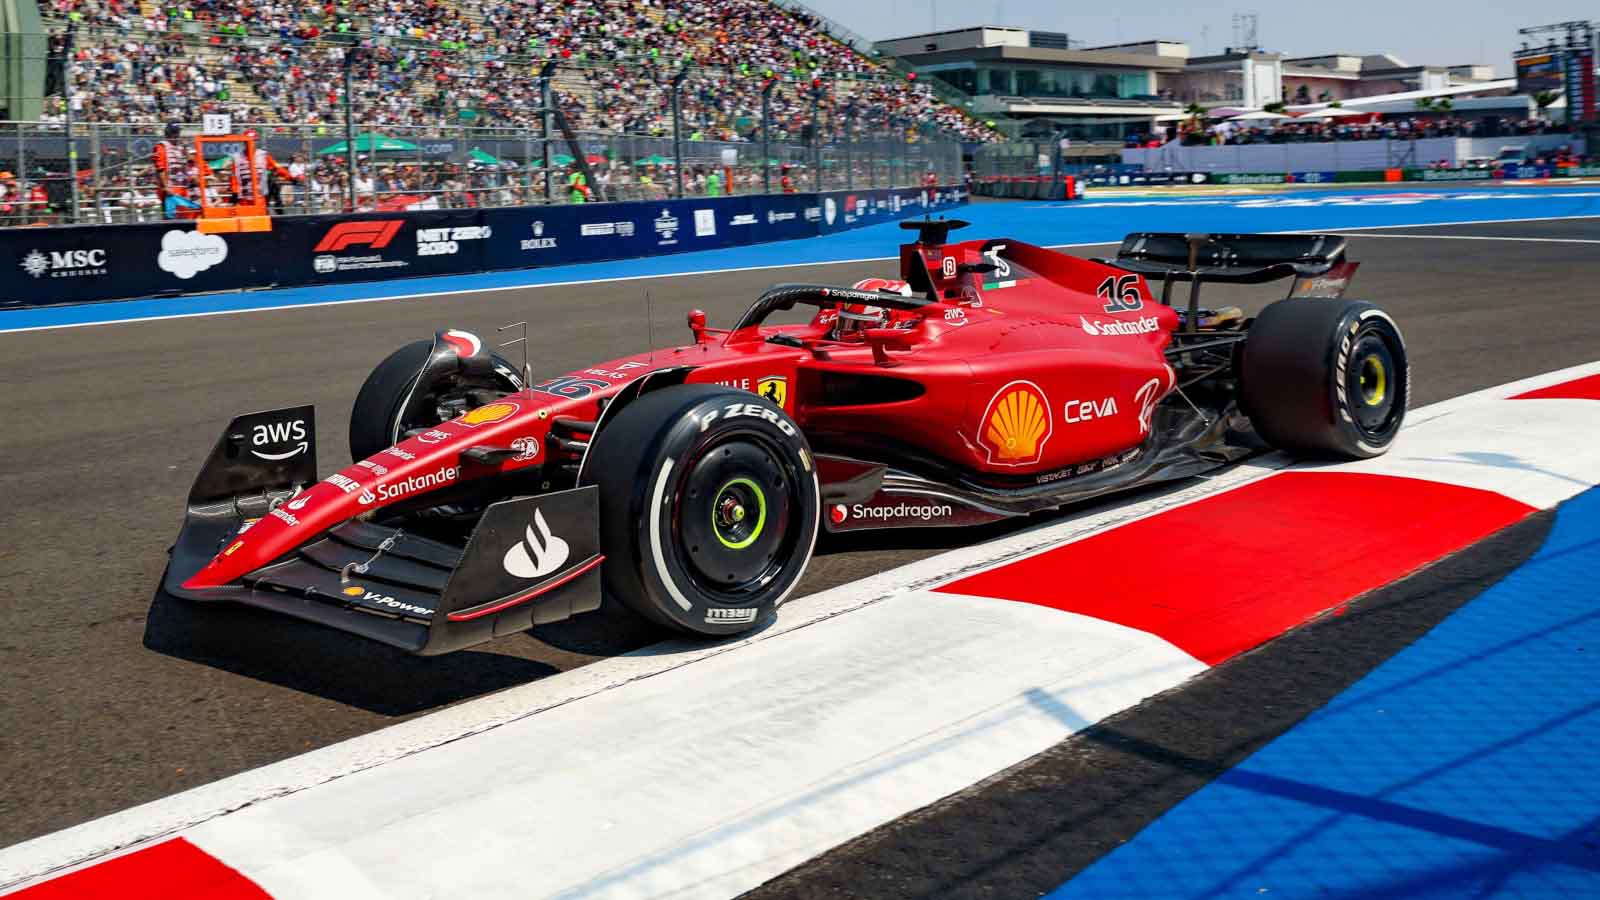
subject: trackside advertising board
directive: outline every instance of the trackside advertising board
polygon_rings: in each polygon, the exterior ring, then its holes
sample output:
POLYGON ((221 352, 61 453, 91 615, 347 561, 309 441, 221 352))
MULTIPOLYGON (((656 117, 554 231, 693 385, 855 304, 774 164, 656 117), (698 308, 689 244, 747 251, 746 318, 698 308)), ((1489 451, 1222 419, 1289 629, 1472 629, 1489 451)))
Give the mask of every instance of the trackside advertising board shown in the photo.
POLYGON ((190 222, 0 229, 0 309, 150 296, 456 274, 650 256, 800 238, 953 208, 967 200, 964 189, 944 187, 595 204, 278 217, 270 233, 199 234, 190 222))

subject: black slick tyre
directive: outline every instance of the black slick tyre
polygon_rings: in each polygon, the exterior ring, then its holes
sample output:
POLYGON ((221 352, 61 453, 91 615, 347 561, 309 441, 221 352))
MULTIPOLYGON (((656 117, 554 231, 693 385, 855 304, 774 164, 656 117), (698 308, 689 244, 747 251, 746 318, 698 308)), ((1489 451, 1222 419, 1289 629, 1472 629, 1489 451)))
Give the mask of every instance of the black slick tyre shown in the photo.
POLYGON ((811 557, 819 525, 820 495, 813 459, 803 434, 778 406, 748 392, 708 385, 676 385, 649 393, 627 405, 597 435, 584 466, 582 481, 599 487, 601 546, 606 559, 602 569, 606 595, 656 623, 694 634, 720 637, 749 630, 771 614, 796 587, 811 557))
POLYGON ((1409 369, 1404 341, 1393 319, 1370 302, 1337 299, 1287 299, 1268 305, 1252 322, 1239 360, 1240 404, 1261 437, 1274 447, 1305 457, 1355 459, 1375 457, 1387 451, 1401 428, 1409 399, 1409 369))

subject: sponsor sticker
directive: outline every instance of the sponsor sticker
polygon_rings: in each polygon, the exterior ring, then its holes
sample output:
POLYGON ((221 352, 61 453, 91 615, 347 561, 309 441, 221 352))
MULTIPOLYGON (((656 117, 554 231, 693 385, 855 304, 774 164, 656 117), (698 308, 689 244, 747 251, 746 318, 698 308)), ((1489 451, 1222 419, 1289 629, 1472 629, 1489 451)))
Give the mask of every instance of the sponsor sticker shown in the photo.
POLYGON ((402 601, 390 595, 380 593, 361 585, 349 585, 341 590, 342 595, 350 599, 371 604, 422 617, 431 617, 435 610, 402 601))
POLYGON ((558 571, 566 562, 570 553, 570 547, 567 541, 553 534, 540 509, 535 508, 533 522, 525 527, 524 536, 505 552, 502 560, 504 570, 511 576, 524 579, 540 578, 558 571))
POLYGON ((228 245, 222 236, 217 234, 204 234, 197 231, 181 230, 172 230, 164 233, 157 259, 157 267, 183 280, 191 279, 197 274, 223 262, 228 256, 228 245))
POLYGON ((269 461, 279 461, 286 460, 307 452, 310 443, 306 438, 306 423, 302 418, 275 422, 257 424, 253 427, 251 435, 251 453, 258 458, 269 461), (278 447, 293 443, 287 450, 268 452, 261 448, 278 447))
POLYGON ((475 427, 479 425, 501 422, 513 415, 520 407, 513 401, 501 400, 469 411, 456 420, 465 425, 475 427))
POLYGON ((540 440, 533 437, 519 437, 511 442, 511 448, 518 452, 511 458, 515 461, 526 462, 534 459, 538 456, 540 440))
POLYGON ((34 278, 66 278, 100 276, 108 274, 107 253, 103 248, 44 252, 34 248, 22 258, 20 265, 24 272, 34 278))
POLYGON ((524 251, 551 249, 557 248, 557 237, 544 237, 545 225, 541 220, 537 220, 532 223, 531 228, 532 237, 521 239, 519 248, 524 251))
POLYGON ((677 244, 677 232, 679 228, 679 219, 671 214, 668 209, 663 208, 660 213, 653 221, 653 227, 658 237, 658 246, 665 246, 677 244))
POLYGON ((704 619, 707 624, 747 624, 755 621, 759 611, 753 608, 745 609, 709 608, 704 619))
POLYGON ((1099 401, 1089 400, 1070 400, 1066 402, 1064 409, 1064 420, 1068 423, 1076 423, 1090 421, 1116 415, 1119 410, 1114 397, 1107 397, 1099 401))
POLYGON ((847 510, 843 504, 836 504, 830 515, 836 525, 852 518, 884 521, 889 520, 913 520, 925 522, 950 517, 954 512, 953 507, 947 504, 929 504, 899 503, 892 505, 870 505, 857 503, 853 505, 847 510))
POLYGON ((779 407, 786 407, 787 391, 787 377, 774 375, 761 378, 756 384, 756 393, 779 407))
POLYGON ((1159 320, 1155 317, 1142 317, 1133 321, 1107 321, 1092 322, 1080 314, 1080 325, 1086 334, 1094 336, 1138 335, 1156 332, 1159 327, 1159 320))
POLYGON ((377 485, 375 491, 371 490, 362 491, 358 499, 364 506, 380 500, 386 502, 400 499, 410 494, 443 486, 456 479, 459 474, 459 468, 451 466, 426 474, 404 478, 391 483, 377 485))
POLYGON ((428 256, 451 255, 458 253, 461 242, 488 239, 491 235, 491 228, 487 226, 460 226, 454 227, 418 228, 416 234, 417 256, 428 256))
MULTIPOLYGON (((716 232, 715 210, 711 209, 695 209, 693 213, 695 232, 697 237, 715 236, 716 232)), ((753 222, 753 216, 749 217, 753 222)))
POLYGON ((994 394, 985 411, 979 430, 979 444, 984 447, 990 464, 1009 466, 1024 466, 1038 463, 1053 429, 1053 419, 1049 403, 1042 389, 1030 381, 1018 380, 1005 385, 994 394))

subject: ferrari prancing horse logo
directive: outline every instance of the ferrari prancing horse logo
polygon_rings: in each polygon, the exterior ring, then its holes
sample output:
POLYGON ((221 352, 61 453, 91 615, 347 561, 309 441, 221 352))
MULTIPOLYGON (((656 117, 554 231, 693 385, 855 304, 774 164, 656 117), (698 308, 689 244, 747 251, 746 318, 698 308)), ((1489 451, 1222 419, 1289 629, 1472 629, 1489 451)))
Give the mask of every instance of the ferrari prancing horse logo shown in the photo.
POLYGON ((787 378, 783 376, 768 376, 758 380, 756 386, 756 394, 770 401, 781 408, 786 408, 787 390, 787 378))
POLYGON ((1025 466, 1039 462, 1046 442, 1052 433, 1053 419, 1048 400, 1041 389, 1031 381, 1019 380, 1005 385, 992 398, 983 416, 979 442, 987 450, 989 464, 1011 466, 1025 466))

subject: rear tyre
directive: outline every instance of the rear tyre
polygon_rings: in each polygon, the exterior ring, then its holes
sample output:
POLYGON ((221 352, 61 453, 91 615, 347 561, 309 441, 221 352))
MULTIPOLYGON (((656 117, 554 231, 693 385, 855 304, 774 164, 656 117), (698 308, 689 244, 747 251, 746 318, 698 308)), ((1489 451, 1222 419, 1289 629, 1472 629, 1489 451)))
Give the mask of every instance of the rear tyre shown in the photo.
POLYGON ((747 631, 771 614, 795 588, 809 562, 819 527, 820 492, 808 444, 798 428, 778 406, 747 392, 706 385, 678 385, 654 391, 629 404, 598 434, 584 465, 583 482, 599 486, 601 543, 607 560, 602 568, 606 595, 656 623, 699 635, 724 636, 747 631))
POLYGON ((1240 404, 1261 437, 1274 446, 1301 456, 1352 459, 1373 458, 1387 451, 1402 425, 1409 398, 1409 370, 1403 338, 1392 318, 1371 303, 1344 300, 1292 299, 1269 304, 1251 324, 1240 359, 1240 404))
POLYGON ((520 389, 513 366, 501 357, 493 356, 493 375, 472 377, 452 375, 433 384, 420 386, 425 402, 419 407, 425 411, 416 421, 399 421, 399 416, 433 347, 432 340, 420 340, 401 347, 377 365, 363 384, 353 405, 349 433, 349 444, 353 460, 365 459, 399 442, 406 432, 439 424, 444 419, 433 411, 442 407, 449 410, 453 403, 463 411, 482 404, 488 395, 503 395, 520 389))

